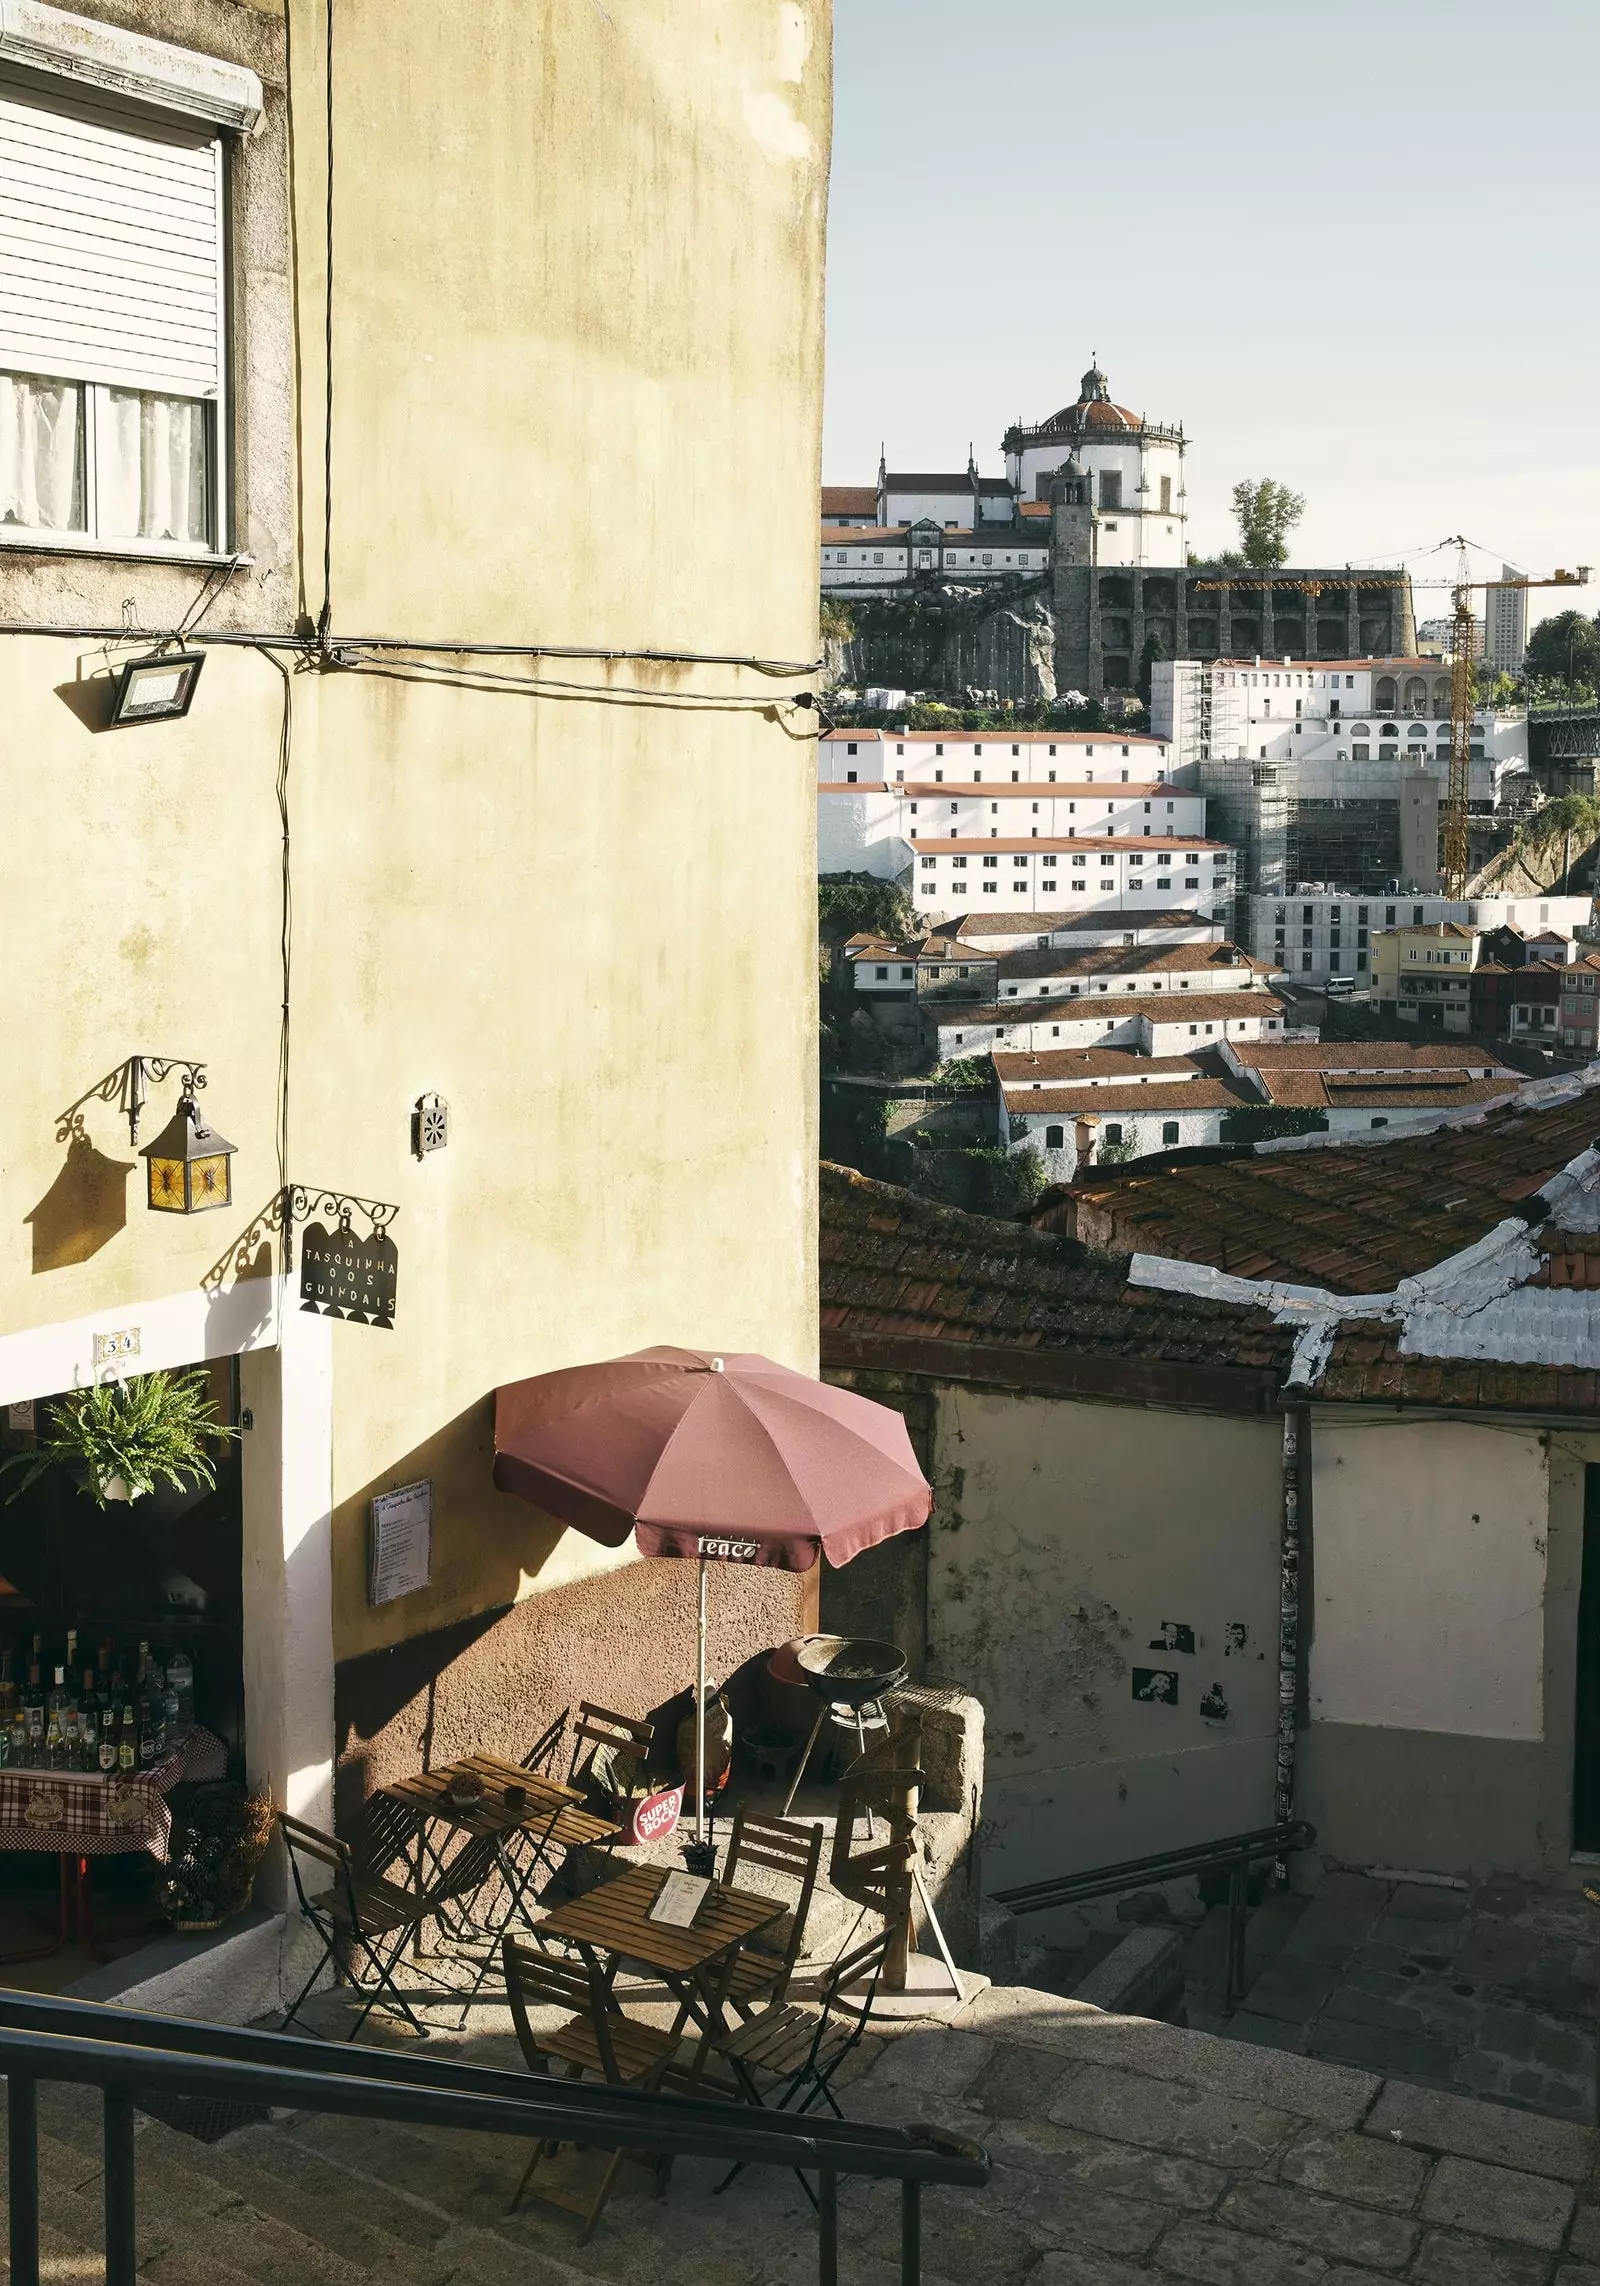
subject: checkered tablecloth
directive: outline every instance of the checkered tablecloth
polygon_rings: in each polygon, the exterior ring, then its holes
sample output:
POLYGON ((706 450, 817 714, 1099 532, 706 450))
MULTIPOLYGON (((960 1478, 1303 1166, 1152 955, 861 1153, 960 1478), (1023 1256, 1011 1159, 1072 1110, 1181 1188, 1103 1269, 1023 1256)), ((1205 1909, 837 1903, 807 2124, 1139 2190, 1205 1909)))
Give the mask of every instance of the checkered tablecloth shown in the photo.
POLYGON ((11 1767, 0 1771, 0 1851, 47 1851, 89 1856, 145 1850, 163 1863, 168 1857, 172 1818, 165 1796, 179 1783, 217 1780, 226 1776, 227 1750, 215 1735, 197 1725, 183 1745, 156 1765, 128 1776, 53 1772, 11 1767))

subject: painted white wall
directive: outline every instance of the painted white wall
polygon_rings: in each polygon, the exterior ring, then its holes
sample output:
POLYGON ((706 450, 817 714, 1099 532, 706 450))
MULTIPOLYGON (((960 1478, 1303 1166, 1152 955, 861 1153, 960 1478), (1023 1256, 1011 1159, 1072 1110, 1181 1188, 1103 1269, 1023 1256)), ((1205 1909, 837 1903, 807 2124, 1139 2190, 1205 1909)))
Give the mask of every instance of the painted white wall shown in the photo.
POLYGON ((1355 1423, 1326 1410, 1317 1414, 1312 1445, 1314 1621, 1310 1649, 1310 1712, 1313 1720, 1529 1742, 1543 1737, 1544 1600, 1548 1503, 1547 1456, 1537 1432, 1462 1421, 1355 1423))
POLYGON ((818 874, 865 871, 881 879, 897 879, 912 866, 913 852, 897 831, 900 805, 895 796, 881 787, 861 785, 823 790, 818 796, 818 874))
POLYGON ((870 778, 892 783, 1001 781, 1035 783, 1146 784, 1166 779, 1169 756, 1164 738, 1057 732, 921 732, 908 729, 904 732, 859 729, 833 732, 818 739, 818 783, 843 783, 854 768, 863 782, 870 778))
POLYGON ((981 1698, 986 1711, 985 1880, 995 1888, 1246 1829, 1271 1818, 1276 1713, 1280 1430, 1276 1423, 947 1388, 938 1390, 933 1478, 936 1490, 928 1571, 930 1681, 958 1682, 981 1698), (1179 1669, 1177 1705, 1135 1697, 1133 1669, 1179 1669), (1167 1620, 1193 1629, 1193 1651, 1150 1649, 1167 1620), (1208 1719, 1201 1701, 1219 1684, 1227 1712, 1208 1719), (1228 1623, 1244 1627, 1244 1644, 1229 1650, 1228 1623))
POLYGON ((331 1529, 333 1462, 333 1323, 290 1306, 284 1313, 282 1346, 247 1357, 241 1375, 241 1399, 254 1421, 242 1439, 244 1537, 243 1602, 246 1753, 249 1781, 291 1814, 331 1831, 334 1746, 331 1529))
POLYGON ((1232 893, 1232 852, 1215 844, 1131 851, 1094 846, 1102 837, 1084 835, 1087 848, 1077 848, 1070 837, 1040 838, 1037 849, 988 853, 970 848, 949 850, 918 841, 912 895, 919 910, 948 913, 992 897, 1027 911, 1047 911, 1076 897, 1094 895, 1098 904, 1144 904, 1146 910, 1183 908, 1211 910, 1217 899, 1232 893))
POLYGON ((957 1008, 934 1004, 926 1011, 936 1026, 937 1052, 941 1062, 987 1052, 998 1045, 1007 1051, 1080 1048, 1095 1046, 1127 1047, 1154 1056, 1187 1055, 1208 1044, 1217 1045, 1228 1039, 1280 1038, 1286 1035, 1284 1016, 1253 1013, 1233 1019, 1191 1016, 1176 995, 1172 1017, 1118 1009, 1115 997, 1096 998, 1092 1001, 1057 1000, 1034 1006, 1019 1000, 1014 1012, 1007 1004, 1004 1021, 973 1022, 957 1008))
POLYGON ((1120 1127, 1122 1143, 1132 1145, 1132 1156, 1139 1157, 1172 1149, 1214 1145, 1221 1140, 1223 1111, 1219 1109, 1162 1110, 1159 1090, 1152 1088, 1136 1113, 1118 1107, 1107 1111, 1090 1088, 1074 1090, 1070 1104, 1038 1112, 1017 1109, 1015 1095, 1007 1097, 1011 1150, 1031 1152, 1042 1160, 1048 1181, 1070 1181, 1078 1165, 1074 1121, 1088 1113, 1100 1120, 1096 1140, 1114 1140, 1106 1134, 1107 1125, 1120 1127), (1049 1147, 1046 1140, 1048 1131, 1061 1131, 1061 1146, 1049 1147), (1165 1129, 1176 1124, 1178 1135, 1169 1139, 1165 1129))
POLYGON ((1331 975, 1353 975, 1364 988, 1370 979, 1371 932, 1391 928, 1453 920, 1487 929, 1510 924, 1526 930, 1551 925, 1569 936, 1592 919, 1592 900, 1586 896, 1449 898, 1431 893, 1374 898, 1320 891, 1310 895, 1254 894, 1249 899, 1251 950, 1301 983, 1319 983, 1331 975))

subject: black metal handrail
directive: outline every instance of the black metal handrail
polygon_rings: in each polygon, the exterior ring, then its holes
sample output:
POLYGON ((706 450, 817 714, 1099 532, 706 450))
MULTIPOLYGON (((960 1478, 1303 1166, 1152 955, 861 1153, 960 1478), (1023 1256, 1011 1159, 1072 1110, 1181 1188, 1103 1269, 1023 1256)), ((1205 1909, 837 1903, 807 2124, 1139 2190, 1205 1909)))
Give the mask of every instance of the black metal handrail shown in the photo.
POLYGON ((1243 1995, 1249 1870, 1253 1864, 1278 1860, 1315 1843, 1315 1828, 1306 1821, 1295 1821, 1109 1865, 992 1893, 994 1901, 1017 1915, 1042 1911, 1121 1893, 1144 1884, 1226 1870, 1229 1876, 1226 2005, 1231 2012, 1243 1995))
POLYGON ((6 2077, 11 2286, 39 2286, 38 2083, 47 2080, 99 2087, 103 2100, 106 2286, 136 2286, 134 2108, 140 2091, 390 2120, 409 2126, 493 2132, 675 2156, 709 2157, 816 2171, 819 2181, 819 2281, 838 2286, 837 2184, 840 2174, 897 2179, 902 2183, 902 2286, 918 2286, 920 2275, 920 2188, 925 2181, 982 2186, 991 2169, 982 2147, 941 2130, 778 2115, 711 2099, 556 2081, 387 2051, 353 2049, 288 2035, 131 2012, 102 2004, 9 1992, 0 1997, 0 2069, 6 2077))

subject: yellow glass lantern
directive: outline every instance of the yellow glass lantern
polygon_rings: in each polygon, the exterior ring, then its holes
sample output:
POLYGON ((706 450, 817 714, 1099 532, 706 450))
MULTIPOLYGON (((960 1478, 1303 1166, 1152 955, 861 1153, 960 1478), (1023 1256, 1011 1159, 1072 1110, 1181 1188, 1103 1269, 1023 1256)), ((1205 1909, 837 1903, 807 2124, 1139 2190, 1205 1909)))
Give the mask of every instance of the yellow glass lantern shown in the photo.
POLYGON ((154 1211, 188 1214, 231 1205, 231 1157, 236 1147, 203 1123, 194 1097, 187 1095, 180 1098, 174 1117, 158 1138, 141 1153, 148 1163, 148 1207, 154 1211))

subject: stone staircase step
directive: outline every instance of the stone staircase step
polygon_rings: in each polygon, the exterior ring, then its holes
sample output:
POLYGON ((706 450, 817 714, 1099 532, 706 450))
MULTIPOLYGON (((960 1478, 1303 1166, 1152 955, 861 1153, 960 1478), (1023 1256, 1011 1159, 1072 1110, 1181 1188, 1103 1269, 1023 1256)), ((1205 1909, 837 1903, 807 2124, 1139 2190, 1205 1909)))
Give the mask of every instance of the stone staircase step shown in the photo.
POLYGON ((341 2168, 351 2170, 375 2185, 400 2186, 451 2218, 478 2221, 502 2214, 528 2158, 527 2144, 517 2138, 472 2131, 415 2132, 395 2123, 347 2116, 305 2115, 285 2125, 282 2132, 341 2168))
POLYGON ((245 2129, 201 2151, 194 2164, 256 2211, 303 2230, 312 2216, 320 2244, 365 2271, 407 2276, 412 2286, 441 2286, 449 2267, 434 2259, 437 2246, 452 2224, 446 2211, 388 2183, 378 2183, 333 2163, 281 2126, 265 2125, 245 2129))

